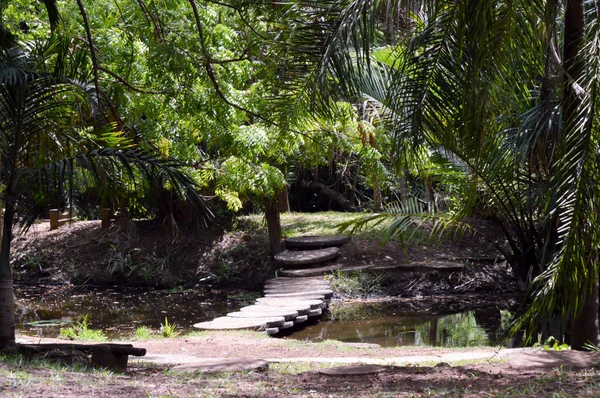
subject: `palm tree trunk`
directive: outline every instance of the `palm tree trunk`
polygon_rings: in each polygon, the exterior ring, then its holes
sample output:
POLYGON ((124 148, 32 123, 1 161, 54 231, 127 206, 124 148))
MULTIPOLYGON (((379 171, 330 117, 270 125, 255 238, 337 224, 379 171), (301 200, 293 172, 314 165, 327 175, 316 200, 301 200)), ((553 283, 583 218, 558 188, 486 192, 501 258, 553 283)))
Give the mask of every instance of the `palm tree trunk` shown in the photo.
MULTIPOLYGON (((565 16, 563 65, 565 70, 563 101, 563 110, 564 130, 574 129, 578 121, 578 110, 583 103, 574 86, 575 80, 582 75, 585 66, 578 53, 584 45, 585 31, 585 9, 584 0, 568 0, 566 3, 565 16)), ((594 255, 587 259, 585 263, 589 280, 582 282, 579 293, 579 299, 584 303, 581 311, 571 322, 571 345, 573 349, 583 350, 585 344, 590 343, 596 345, 600 342, 598 319, 598 276, 595 264, 598 260, 598 256, 594 255)))
POLYGON ((584 350, 586 344, 590 344, 596 346, 600 343, 598 313, 598 283, 597 279, 592 282, 592 291, 588 293, 585 303, 581 312, 578 317, 575 318, 571 324, 571 347, 575 350, 584 350))
POLYGON ((431 182, 430 178, 426 175, 423 179, 427 197, 428 205, 428 212, 431 213, 436 213, 437 209, 435 199, 435 191, 431 182))
POLYGON ((2 240, 0 251, 0 351, 8 350, 14 348, 15 344, 14 300, 13 281, 12 269, 10 263, 10 246, 14 209, 14 200, 9 197, 6 201, 6 206, 4 216, 4 220, 2 240))

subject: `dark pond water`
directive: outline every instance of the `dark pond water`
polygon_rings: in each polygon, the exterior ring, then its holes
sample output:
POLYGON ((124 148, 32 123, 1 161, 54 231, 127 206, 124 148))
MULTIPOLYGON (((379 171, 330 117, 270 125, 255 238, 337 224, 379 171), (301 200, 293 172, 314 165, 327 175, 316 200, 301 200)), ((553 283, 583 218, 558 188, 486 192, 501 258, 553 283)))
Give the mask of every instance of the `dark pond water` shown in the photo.
MULTIPOLYGON (((257 295, 239 294, 226 295, 216 291, 181 290, 164 290, 39 286, 34 288, 20 288, 16 290, 17 304, 16 313, 17 329, 20 333, 43 337, 57 337, 61 327, 67 326, 84 315, 89 316, 89 328, 104 330, 110 338, 129 337, 142 325, 158 332, 166 317, 170 324, 176 324, 181 333, 192 331, 194 323, 211 320, 253 302, 257 295), (50 325, 39 326, 47 321, 52 321, 50 325)), ((402 313, 402 308, 397 305, 381 304, 361 304, 343 305, 331 305, 331 311, 318 322, 293 332, 288 338, 315 341, 330 339, 348 342, 376 343, 383 346, 426 345, 453 347, 462 347, 494 344, 502 325, 508 320, 508 313, 495 307, 476 311, 447 315, 416 314, 402 313)))
POLYGON ((387 347, 402 346, 427 346, 460 347, 478 346, 494 344, 500 336, 500 330, 508 322, 510 314, 506 311, 493 307, 481 310, 445 315, 403 314, 401 307, 383 304, 379 305, 352 304, 354 305, 332 306, 330 313, 319 322, 292 334, 289 338, 312 341, 320 341, 328 339, 350 342, 372 343, 387 347))
POLYGON ((253 297, 246 295, 228 295, 199 291, 178 289, 172 290, 165 290, 102 288, 82 288, 47 286, 40 286, 35 288, 21 288, 16 291, 17 304, 16 313, 17 330, 23 334, 47 337, 57 337, 61 326, 35 326, 46 321, 56 320, 63 327, 85 315, 89 316, 89 328, 104 330, 110 338, 130 336, 138 326, 145 326, 158 331, 166 316, 170 324, 176 324, 181 332, 193 331, 193 324, 221 316, 253 301, 253 297))

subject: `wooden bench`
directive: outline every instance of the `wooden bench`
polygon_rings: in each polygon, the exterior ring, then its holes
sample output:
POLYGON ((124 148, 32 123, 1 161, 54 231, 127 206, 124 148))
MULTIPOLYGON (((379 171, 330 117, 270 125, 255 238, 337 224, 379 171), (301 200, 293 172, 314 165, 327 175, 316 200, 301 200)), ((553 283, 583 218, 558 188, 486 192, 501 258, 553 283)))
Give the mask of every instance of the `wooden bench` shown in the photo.
POLYGON ((54 230, 65 224, 77 221, 76 209, 73 207, 68 211, 64 212, 60 212, 59 209, 49 209, 50 226, 50 230, 54 230))
POLYGON ((96 344, 92 345, 76 344, 66 344, 22 344, 18 345, 18 352, 28 356, 39 355, 52 351, 59 350, 79 351, 91 355, 92 366, 106 368, 115 371, 123 372, 127 371, 128 355, 139 356, 143 356, 147 353, 145 348, 136 348, 129 344, 96 344))

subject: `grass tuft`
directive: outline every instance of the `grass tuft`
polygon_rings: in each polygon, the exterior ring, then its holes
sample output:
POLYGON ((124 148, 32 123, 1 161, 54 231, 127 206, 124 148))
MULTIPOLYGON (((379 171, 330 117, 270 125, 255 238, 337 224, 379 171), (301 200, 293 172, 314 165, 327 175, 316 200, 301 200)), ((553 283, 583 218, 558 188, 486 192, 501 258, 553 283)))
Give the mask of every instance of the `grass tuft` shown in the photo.
POLYGON ((71 339, 76 339, 84 341, 93 341, 98 342, 107 341, 108 338, 103 331, 89 328, 89 315, 86 314, 82 316, 80 320, 78 321, 72 326, 65 328, 60 328, 59 336, 64 338, 71 339))

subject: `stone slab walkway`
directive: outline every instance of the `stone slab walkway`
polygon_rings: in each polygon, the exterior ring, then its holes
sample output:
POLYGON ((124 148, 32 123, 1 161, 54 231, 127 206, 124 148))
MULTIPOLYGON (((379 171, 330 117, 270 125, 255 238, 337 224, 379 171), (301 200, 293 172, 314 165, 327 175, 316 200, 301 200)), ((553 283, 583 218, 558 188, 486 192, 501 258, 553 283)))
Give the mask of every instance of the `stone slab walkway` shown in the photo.
POLYGON ((211 321, 194 324, 195 328, 207 330, 236 329, 250 329, 258 331, 263 331, 270 335, 277 334, 283 329, 287 329, 299 324, 306 322, 308 318, 319 317, 327 307, 333 292, 328 282, 322 278, 277 278, 267 281, 265 288, 265 297, 257 299, 255 304, 241 308, 238 312, 230 312, 227 316, 217 318, 211 321))

